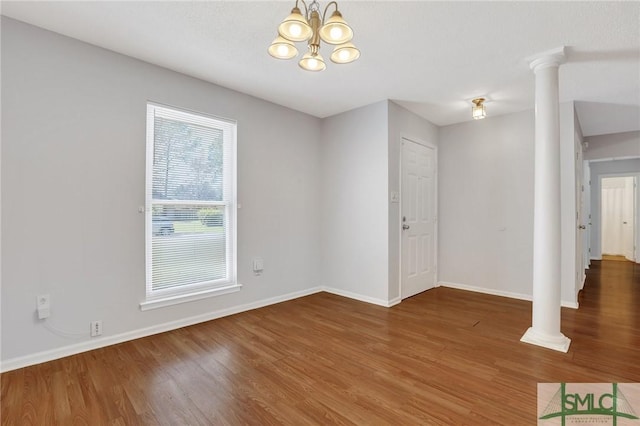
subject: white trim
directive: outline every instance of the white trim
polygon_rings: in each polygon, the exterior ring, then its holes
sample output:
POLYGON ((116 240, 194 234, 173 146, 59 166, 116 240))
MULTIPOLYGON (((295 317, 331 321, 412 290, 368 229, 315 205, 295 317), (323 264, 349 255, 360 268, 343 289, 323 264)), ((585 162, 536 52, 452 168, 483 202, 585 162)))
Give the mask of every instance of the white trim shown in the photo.
POLYGON ((240 305, 182 319, 101 338, 96 338, 80 343, 11 359, 3 361, 0 365, 0 372, 5 372, 61 358, 131 340, 165 332, 235 314, 298 298, 321 292, 322 287, 311 288, 240 305))
POLYGON ((217 288, 209 288, 202 291, 185 293, 186 294, 174 294, 156 299, 150 299, 140 302, 140 310, 145 311, 187 302, 198 300, 210 297, 233 293, 239 291, 243 285, 237 283, 217 288))
POLYGON ((386 307, 390 307, 399 303, 400 303, 400 297, 395 298, 390 300, 385 300, 376 298, 331 287, 323 286, 319 288, 325 292, 348 298, 364 302, 381 306, 386 307))
POLYGON ((579 304, 578 302, 564 301, 561 300, 561 306, 567 308, 575 309, 579 309, 579 304))
POLYGON ((542 52, 537 53, 526 58, 525 57, 525 61, 530 63, 530 68, 533 70, 546 68, 552 66, 556 66, 556 67, 565 62, 566 58, 566 53, 565 55, 566 47, 564 46, 560 46, 555 48, 542 52))
MULTIPOLYGON (((388 308, 401 303, 401 297, 385 300, 326 286, 318 286, 307 289, 228 308, 218 310, 203 314, 135 330, 111 336, 107 336, 55 349, 6 360, 0 363, 0 372, 5 372, 77 354, 120 343, 185 327, 248 311, 318 293, 324 292, 388 308)), ((531 296, 517 293, 507 292, 448 282, 439 282, 438 286, 445 287, 531 301, 531 296)), ((562 302, 562 306, 578 308, 577 304, 562 302)))
POLYGON ((525 294, 492 289, 463 284, 456 283, 450 282, 443 281, 439 282, 439 286, 474 292, 515 299, 530 301, 532 301, 532 295, 525 294))
MULTIPOLYGON (((222 121, 234 126, 237 125, 237 120, 204 112, 202 111, 185 108, 175 105, 148 100, 146 104, 160 108, 166 111, 167 109, 177 111, 187 122, 192 120, 193 124, 204 125, 206 126, 206 121, 213 120, 222 121), (194 119, 194 116, 201 117, 205 119, 194 119)), ((161 114, 166 118, 172 118, 171 115, 161 114)))
POLYGON ((141 310, 151 309, 220 294, 225 294, 239 290, 240 286, 237 282, 237 136, 237 121, 151 102, 147 102, 146 127, 145 230, 145 276, 146 300, 140 304, 141 310), (154 290, 152 261, 153 255, 153 208, 155 204, 169 205, 224 206, 225 229, 226 275, 220 280, 183 284, 154 290), (230 181, 222 186, 223 196, 221 201, 177 200, 165 200, 153 198, 153 178, 155 131, 154 125, 156 117, 162 117, 222 131, 222 151, 223 181, 230 181))
MULTIPOLYGON (((504 297, 521 300, 532 301, 532 295, 486 288, 463 284, 442 281, 439 282, 439 286, 462 290, 481 293, 496 296, 504 297)), ((574 309, 578 309, 579 306, 577 302, 561 301, 561 306, 574 309)))
POLYGON ((599 159, 595 159, 585 160, 587 161, 596 163, 599 162, 612 161, 629 160, 636 159, 640 158, 640 156, 623 156, 621 157, 612 157, 599 159))
MULTIPOLYGON (((618 173, 607 173, 598 175, 598 199, 599 203, 598 208, 598 217, 599 223, 598 228, 598 233, 597 237, 599 241, 600 258, 596 258, 592 257, 592 259, 601 260, 602 252, 602 180, 607 178, 624 177, 630 177, 634 178, 635 191, 634 192, 634 215, 633 219, 634 223, 634 234, 633 238, 634 250, 634 259, 626 259, 640 264, 640 253, 639 249, 640 245, 640 173, 630 172, 620 172, 618 173)), ((624 157, 633 159, 640 158, 640 156, 636 157, 624 157)))
POLYGON ((401 296, 397 296, 397 297, 390 299, 387 304, 387 307, 391 307, 401 303, 402 299, 401 300, 401 296))
POLYGON ((572 341, 561 333, 557 336, 552 336, 541 333, 530 327, 525 333, 520 340, 522 342, 562 352, 567 353, 571 342, 572 341))

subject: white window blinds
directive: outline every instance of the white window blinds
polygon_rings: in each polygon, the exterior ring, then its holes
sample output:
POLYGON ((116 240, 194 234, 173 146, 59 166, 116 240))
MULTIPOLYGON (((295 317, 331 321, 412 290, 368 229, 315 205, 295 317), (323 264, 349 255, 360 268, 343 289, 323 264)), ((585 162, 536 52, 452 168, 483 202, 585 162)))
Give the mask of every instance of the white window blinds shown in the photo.
POLYGON ((235 283, 235 123, 228 121, 152 104, 148 104, 147 113, 146 225, 147 267, 147 299, 176 294, 198 292, 235 283))

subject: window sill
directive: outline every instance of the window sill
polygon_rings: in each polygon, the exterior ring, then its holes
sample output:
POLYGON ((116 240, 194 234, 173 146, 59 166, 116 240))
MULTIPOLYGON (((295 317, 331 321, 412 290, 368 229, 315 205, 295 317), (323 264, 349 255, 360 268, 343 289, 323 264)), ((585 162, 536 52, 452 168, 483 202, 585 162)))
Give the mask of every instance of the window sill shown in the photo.
POLYGON ((221 287, 215 288, 192 293, 174 295, 153 299, 146 300, 140 303, 140 310, 145 311, 160 308, 193 301, 216 296, 233 293, 239 291, 243 285, 237 283, 221 287))

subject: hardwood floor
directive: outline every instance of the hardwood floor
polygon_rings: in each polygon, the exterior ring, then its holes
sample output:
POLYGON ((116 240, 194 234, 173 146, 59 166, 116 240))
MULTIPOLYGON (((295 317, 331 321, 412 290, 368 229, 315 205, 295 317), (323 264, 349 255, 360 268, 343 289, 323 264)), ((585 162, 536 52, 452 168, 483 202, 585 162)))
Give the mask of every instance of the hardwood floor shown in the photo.
POLYGON ((602 256, 602 260, 622 261, 629 262, 629 261, 625 256, 619 255, 609 255, 603 254, 602 256))
POLYGON ((300 299, 2 374, 1 378, 1 425, 229 425, 252 424, 322 425, 337 424, 378 425, 527 425, 536 423, 536 383, 541 382, 640 382, 640 264, 602 261, 593 263, 580 299, 580 310, 562 309, 562 331, 573 340, 569 352, 564 354, 518 342, 530 323, 530 302, 521 301, 445 288, 430 290, 389 309, 322 293, 300 299))

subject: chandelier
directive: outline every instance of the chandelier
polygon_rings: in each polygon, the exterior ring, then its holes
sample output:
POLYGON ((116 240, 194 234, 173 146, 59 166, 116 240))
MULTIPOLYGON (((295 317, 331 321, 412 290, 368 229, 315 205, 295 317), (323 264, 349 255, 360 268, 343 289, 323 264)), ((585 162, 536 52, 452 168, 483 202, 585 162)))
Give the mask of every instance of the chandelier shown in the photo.
POLYGON ((299 54, 294 42, 308 41, 308 52, 299 60, 299 67, 309 71, 321 71, 325 69, 326 65, 320 51, 320 40, 335 46, 330 58, 333 63, 344 64, 352 62, 359 58, 360 52, 351 42, 353 31, 350 26, 346 23, 338 9, 337 1, 330 2, 325 8, 321 20, 320 15, 320 6, 317 0, 313 0, 308 7, 304 0, 296 0, 296 3, 290 15, 286 17, 278 27, 278 35, 268 49, 270 55, 278 59, 291 59, 299 54), (330 17, 326 19, 328 8, 335 5, 335 10, 330 17), (305 10, 303 15, 298 6, 299 1, 303 4, 305 10))

